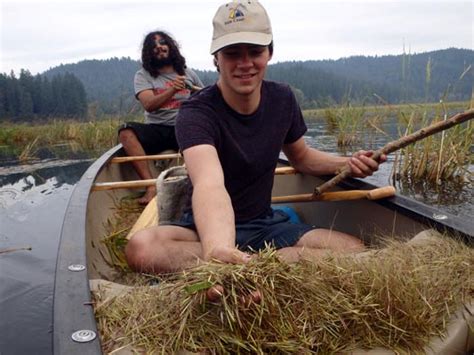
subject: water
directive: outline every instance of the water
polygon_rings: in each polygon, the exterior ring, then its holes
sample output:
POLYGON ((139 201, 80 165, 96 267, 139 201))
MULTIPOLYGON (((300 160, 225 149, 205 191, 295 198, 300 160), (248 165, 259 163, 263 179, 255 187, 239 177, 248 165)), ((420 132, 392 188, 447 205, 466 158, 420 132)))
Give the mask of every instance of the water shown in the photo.
MULTIPOLYGON (((388 157, 387 163, 380 165, 379 170, 372 176, 363 180, 378 186, 394 185, 398 193, 429 205, 437 207, 441 210, 457 216, 464 216, 468 218, 474 218, 474 190, 472 187, 472 181, 462 184, 454 182, 444 182, 439 186, 423 181, 414 182, 408 181, 397 181, 393 182, 392 177, 393 162, 395 158, 395 153, 391 153, 388 157)), ((353 152, 361 149, 370 150, 368 149, 376 150, 382 147, 387 143, 398 138, 399 136, 397 125, 392 122, 384 122, 380 127, 386 134, 376 134, 364 132, 358 132, 358 137, 361 137, 360 142, 352 147, 349 151, 344 151, 338 148, 336 138, 331 134, 327 132, 327 126, 324 120, 307 122, 308 130, 305 137, 307 144, 313 147, 324 151, 342 155, 349 155, 353 152)), ((470 165, 469 170, 474 174, 474 166, 470 165)))
POLYGON ((0 250, 11 249, 17 250, 0 254, 0 354, 48 354, 52 352, 52 302, 56 257, 64 213, 74 186, 89 165, 91 161, 47 161, 30 166, 20 166, 0 167, 0 250))

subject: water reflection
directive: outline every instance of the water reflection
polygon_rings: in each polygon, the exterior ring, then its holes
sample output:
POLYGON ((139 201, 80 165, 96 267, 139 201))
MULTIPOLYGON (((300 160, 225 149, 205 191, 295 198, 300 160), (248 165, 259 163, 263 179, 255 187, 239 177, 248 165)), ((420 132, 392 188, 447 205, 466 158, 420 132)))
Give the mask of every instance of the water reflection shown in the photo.
POLYGON ((0 254, 0 332, 1 336, 0 353, 11 354, 47 354, 52 352, 52 302, 56 257, 63 217, 73 188, 89 165, 89 161, 46 161, 35 165, 0 167, 0 250, 12 249, 17 251, 0 254))

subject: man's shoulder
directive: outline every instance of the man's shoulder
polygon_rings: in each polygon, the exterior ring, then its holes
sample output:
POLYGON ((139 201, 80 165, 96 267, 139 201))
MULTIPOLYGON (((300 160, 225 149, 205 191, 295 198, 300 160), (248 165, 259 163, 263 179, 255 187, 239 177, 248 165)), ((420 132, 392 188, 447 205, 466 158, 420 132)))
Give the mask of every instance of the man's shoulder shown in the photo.
POLYGON ((188 67, 185 68, 185 73, 189 75, 197 75, 195 71, 192 69, 188 67))
POLYGON ((263 82, 267 89, 277 92, 286 92, 291 91, 290 85, 283 83, 270 80, 264 80, 263 82))
POLYGON ((144 68, 142 68, 138 69, 135 73, 135 75, 142 75, 146 74, 150 75, 149 74, 144 68))
POLYGON ((135 79, 142 78, 142 79, 146 79, 148 80, 152 78, 148 71, 147 71, 143 68, 139 68, 135 73, 135 79))
POLYGON ((271 98, 280 100, 285 98, 287 99, 293 95, 291 88, 288 84, 268 80, 264 80, 263 83, 264 87, 264 91, 266 95, 271 97, 271 98))
POLYGON ((213 102, 215 103, 219 92, 218 91, 217 86, 216 84, 212 84, 212 85, 205 87, 198 91, 193 94, 187 101, 200 102, 213 102))
POLYGON ((206 87, 194 93, 186 100, 181 105, 179 113, 184 112, 191 112, 187 110, 192 110, 194 115, 197 111, 200 112, 212 112, 216 110, 216 106, 218 105, 220 101, 218 96, 218 92, 215 84, 206 87))

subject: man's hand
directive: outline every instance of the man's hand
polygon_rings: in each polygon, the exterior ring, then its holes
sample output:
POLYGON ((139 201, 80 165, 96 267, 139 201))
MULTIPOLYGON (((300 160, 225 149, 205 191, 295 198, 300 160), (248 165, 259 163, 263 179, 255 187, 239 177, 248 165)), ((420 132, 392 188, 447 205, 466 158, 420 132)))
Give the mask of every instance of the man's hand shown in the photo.
POLYGON ((186 76, 177 76, 173 81, 173 86, 174 90, 178 91, 182 90, 186 88, 185 83, 186 76))
MULTIPOLYGON (((243 264, 247 263, 251 260, 252 256, 239 250, 234 247, 219 246, 212 250, 209 259, 218 260, 225 263, 239 264, 243 264)), ((262 301, 262 295, 259 290, 249 292, 247 295, 240 295, 239 298, 240 304, 245 308, 250 307, 253 303, 258 304, 262 301)), ((224 295, 225 291, 222 285, 214 285, 206 291, 206 297, 211 302, 218 302, 224 295)))
POLYGON ((374 152, 372 151, 367 151, 361 150, 355 153, 354 153, 352 157, 348 159, 348 164, 351 170, 351 175, 354 177, 358 177, 363 178, 371 175, 378 170, 379 164, 385 162, 387 159, 386 155, 382 154, 378 162, 371 158, 374 152))
POLYGON ((245 264, 251 260, 252 256, 248 254, 241 251, 235 247, 223 246, 214 247, 208 255, 204 255, 206 260, 216 260, 220 261, 224 263, 237 264, 245 264))

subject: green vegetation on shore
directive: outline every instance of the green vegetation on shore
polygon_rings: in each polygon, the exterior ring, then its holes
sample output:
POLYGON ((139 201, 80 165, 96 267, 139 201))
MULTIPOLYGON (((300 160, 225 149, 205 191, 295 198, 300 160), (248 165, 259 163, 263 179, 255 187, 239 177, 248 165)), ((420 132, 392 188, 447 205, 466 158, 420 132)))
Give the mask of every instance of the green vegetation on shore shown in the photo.
MULTIPOLYGON (((36 157, 35 153, 41 147, 46 147, 52 149, 56 146, 61 146, 63 151, 66 145, 70 150, 75 152, 80 151, 87 153, 89 157, 94 158, 99 156, 106 150, 117 144, 117 130, 120 124, 124 122, 125 118, 119 118, 111 117, 106 119, 86 122, 79 122, 71 120, 57 118, 44 123, 35 124, 23 123, 19 124, 5 123, 0 124, 0 146, 5 146, 9 147, 11 152, 17 156, 20 161, 26 162, 36 157)), ((139 120, 141 116, 135 117, 126 117, 126 121, 139 120)))
MULTIPOLYGON (((305 110, 303 114, 307 122, 325 120, 328 134, 333 136, 339 148, 349 152, 361 149, 371 149, 366 145, 376 137, 382 135, 389 136, 381 127, 388 122, 395 122, 398 133, 398 137, 392 136, 387 139, 395 139, 458 112, 462 112, 474 106, 474 100, 461 102, 372 106, 357 106, 350 103, 333 107, 315 110, 305 110)), ((0 123, 0 147, 8 147, 10 151, 20 162, 27 163, 39 157, 38 153, 40 148, 50 149, 57 158, 67 157, 68 152, 79 153, 93 159, 117 144, 117 129, 124 121, 138 121, 142 119, 141 115, 119 117, 113 116, 86 122, 80 122, 64 119, 53 119, 46 123, 24 124, 0 123)), ((472 162, 471 146, 474 136, 474 127, 470 122, 416 143, 397 152, 393 173, 394 178, 413 181, 423 179, 435 182, 455 178, 465 182, 473 174, 468 170, 472 162)))

